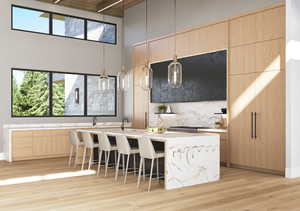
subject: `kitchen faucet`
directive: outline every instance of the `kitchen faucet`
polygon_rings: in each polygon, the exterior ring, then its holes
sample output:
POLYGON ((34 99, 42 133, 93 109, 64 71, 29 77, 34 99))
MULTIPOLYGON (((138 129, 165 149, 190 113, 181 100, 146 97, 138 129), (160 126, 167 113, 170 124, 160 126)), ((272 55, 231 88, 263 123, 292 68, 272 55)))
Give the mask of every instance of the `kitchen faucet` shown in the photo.
POLYGON ((97 117, 93 117, 92 122, 93 127, 95 127, 97 124, 97 117))

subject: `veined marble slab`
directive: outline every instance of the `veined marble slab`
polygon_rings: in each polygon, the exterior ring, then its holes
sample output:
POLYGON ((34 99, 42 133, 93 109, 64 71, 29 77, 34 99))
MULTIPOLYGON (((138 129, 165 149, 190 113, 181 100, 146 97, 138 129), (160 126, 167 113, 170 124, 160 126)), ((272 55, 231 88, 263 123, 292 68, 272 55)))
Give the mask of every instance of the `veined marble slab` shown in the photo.
POLYGON ((168 189, 182 188, 183 187, 206 183, 215 181, 219 180, 220 176, 220 139, 219 135, 202 135, 204 136, 188 137, 184 138, 165 142, 165 150, 166 154, 165 161, 165 188, 168 189))
POLYGON ((95 134, 104 132, 110 135, 124 135, 128 137, 137 139, 144 136, 149 138, 153 141, 165 142, 165 189, 169 190, 189 186, 217 181, 220 177, 220 136, 217 134, 199 134, 193 133, 171 132, 167 132, 163 134, 158 134, 150 133, 144 130, 134 129, 126 129, 124 132, 119 129, 104 129, 100 130, 83 130, 83 131, 95 134))

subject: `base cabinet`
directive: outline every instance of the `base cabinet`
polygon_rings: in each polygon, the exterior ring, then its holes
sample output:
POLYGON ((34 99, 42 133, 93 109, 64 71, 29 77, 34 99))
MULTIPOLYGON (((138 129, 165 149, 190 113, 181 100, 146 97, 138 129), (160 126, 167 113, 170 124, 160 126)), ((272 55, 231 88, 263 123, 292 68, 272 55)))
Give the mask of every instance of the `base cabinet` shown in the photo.
POLYGON ((45 158, 63 157, 68 155, 70 148, 69 139, 68 135, 70 130, 37 130, 33 131, 13 131, 12 134, 12 161, 25 160, 45 158))

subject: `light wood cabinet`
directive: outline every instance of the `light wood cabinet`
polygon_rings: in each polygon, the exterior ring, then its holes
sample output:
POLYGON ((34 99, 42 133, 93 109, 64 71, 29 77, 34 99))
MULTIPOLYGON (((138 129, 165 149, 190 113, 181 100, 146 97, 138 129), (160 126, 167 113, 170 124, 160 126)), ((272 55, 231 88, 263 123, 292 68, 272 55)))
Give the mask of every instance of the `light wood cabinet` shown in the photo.
POLYGON ((230 96, 230 125, 229 123, 231 154, 231 163, 237 165, 280 172, 284 172, 284 96, 283 78, 284 72, 278 71, 269 71, 271 72, 258 73, 230 76, 229 90, 230 96))
POLYGON ((12 132, 12 159, 13 161, 34 159, 56 157, 60 157, 67 156, 69 152, 70 147, 68 134, 70 130, 35 130, 33 131, 16 131, 12 132))
POLYGON ((134 89, 133 116, 133 127, 136 128, 142 128, 140 129, 147 127, 148 117, 148 107, 149 93, 141 88, 141 84, 144 73, 143 70, 146 60, 146 45, 142 45, 134 49, 134 77, 133 81, 134 89))
POLYGON ((258 72, 276 71, 284 70, 285 66, 285 39, 275 39, 277 40, 272 40, 246 45, 230 48, 230 68, 229 73, 230 75, 243 74, 253 73, 258 72))
POLYGON ((237 18, 230 21, 230 47, 233 47, 253 43, 275 39, 283 38, 285 35, 285 8, 281 6, 279 7, 256 13, 237 18))

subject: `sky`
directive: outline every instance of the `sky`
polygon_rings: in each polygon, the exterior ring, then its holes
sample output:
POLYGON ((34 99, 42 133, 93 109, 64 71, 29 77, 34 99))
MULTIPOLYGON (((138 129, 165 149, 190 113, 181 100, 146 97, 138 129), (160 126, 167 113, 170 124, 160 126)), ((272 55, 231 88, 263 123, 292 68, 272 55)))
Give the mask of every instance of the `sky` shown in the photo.
MULTIPOLYGON (((42 12, 31 10, 15 7, 13 7, 13 24, 14 28, 23 30, 27 30, 36 32, 45 33, 49 33, 49 18, 48 18, 44 15, 45 16, 41 16, 45 13, 42 12)), ((55 32, 56 32, 62 36, 65 32, 65 28, 64 21, 55 20, 55 32)))

